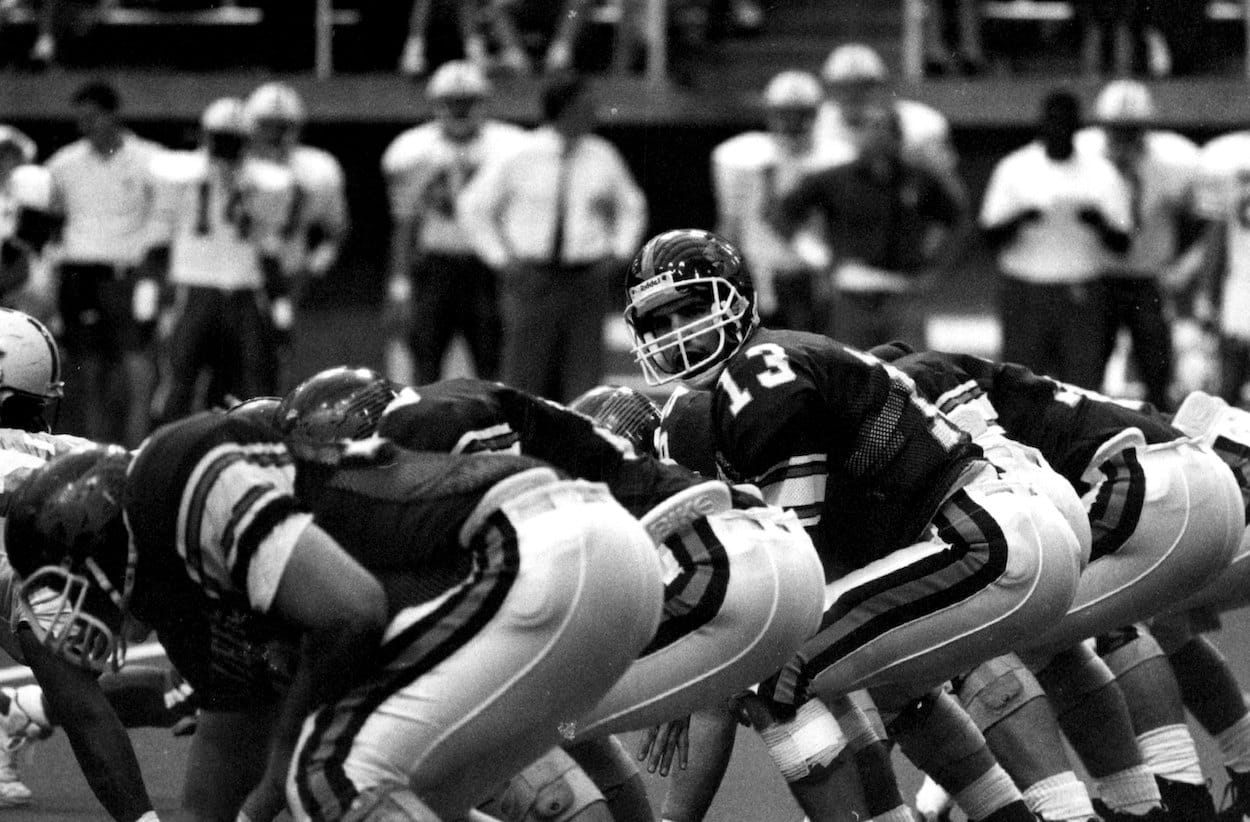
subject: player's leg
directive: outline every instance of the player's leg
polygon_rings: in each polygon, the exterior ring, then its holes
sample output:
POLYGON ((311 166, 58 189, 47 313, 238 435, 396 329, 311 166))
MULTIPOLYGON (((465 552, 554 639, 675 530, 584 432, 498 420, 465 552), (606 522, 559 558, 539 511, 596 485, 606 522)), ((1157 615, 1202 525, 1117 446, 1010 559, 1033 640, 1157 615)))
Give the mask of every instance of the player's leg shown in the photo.
POLYGON ((461 333, 465 336, 478 377, 492 380, 498 378, 500 361, 501 329, 498 301, 498 291, 494 271, 474 257, 460 264, 465 277, 462 298, 464 306, 461 333))
POLYGON ((413 268, 413 280, 416 294, 420 296, 413 301, 412 318, 408 340, 415 366, 414 384, 433 382, 441 377, 443 361, 456 330, 457 318, 454 308, 454 289, 463 287, 456 276, 458 272, 445 257, 430 255, 413 268))
POLYGON ((702 519, 664 541, 680 569, 666 585, 665 615, 653 641, 601 702, 577 724, 579 738, 648 728, 699 709, 750 687, 783 666, 819 625, 824 598, 823 573, 818 556, 794 515, 774 509, 759 508, 718 514, 702 519))
POLYGON ((636 763, 616 737, 608 737, 571 744, 565 749, 603 795, 610 818, 616 822, 655 822, 645 784, 636 763))
POLYGON ((659 564, 651 541, 642 527, 594 484, 562 481, 513 494, 501 486, 491 496, 502 501, 500 510, 485 517, 471 544, 479 572, 473 582, 442 601, 394 640, 393 661, 335 705, 325 707, 305 723, 287 799, 299 813, 345 813, 363 791, 408 784, 437 815, 453 817, 487 798, 500 781, 523 769, 560 741, 624 671, 653 634, 659 618, 661 591, 659 564))
POLYGON ((182 811, 185 818, 194 822, 235 818, 249 791, 260 779, 267 763, 268 742, 272 725, 279 709, 274 704, 265 704, 241 711, 204 710, 187 755, 182 801, 182 811))
POLYGON ((661 810, 663 822, 699 822, 705 817, 720 786, 732 755, 739 723, 733 701, 727 699, 691 714, 689 727, 690 755, 688 767, 671 771, 661 810))
POLYGON ((1104 459, 1096 455, 1091 472, 1100 478, 1085 496, 1093 535, 1093 552, 1090 564, 1082 571, 1076 595, 1067 614, 1030 642, 1029 648, 1059 650, 1111 628, 1149 618, 1164 604, 1199 590, 1225 569, 1235 553, 1245 527, 1242 499, 1235 480, 1211 451, 1197 446, 1187 439, 1168 443, 1114 450, 1104 459))
POLYGON ((987 661, 955 681, 955 694, 985 738, 990 749, 1020 789, 1031 810, 1050 822, 1084 822, 1095 814, 1084 783, 1079 781, 1067 756, 1057 718, 1039 683, 1014 654, 987 661))
POLYGON ((174 302, 168 310, 169 316, 161 321, 169 326, 157 345, 160 363, 158 385, 153 397, 153 424, 158 425, 186 416, 192 409, 199 372, 205 357, 204 346, 216 322, 219 306, 212 299, 212 289, 178 286, 175 290, 174 302))
POLYGON ((1230 783, 1226 810, 1230 818, 1240 819, 1239 813, 1250 815, 1250 709, 1227 661, 1213 644, 1190 626, 1190 617, 1185 614, 1170 614, 1152 621, 1152 630, 1170 663, 1186 707, 1205 731, 1213 737, 1220 750, 1230 783))
POLYGON ((896 778, 891 755, 892 744, 889 740, 879 711, 867 691, 857 691, 830 701, 829 705, 847 738, 848 751, 853 759, 863 796, 861 801, 871 818, 880 822, 909 822, 913 817, 911 811, 905 803, 896 778))
POLYGON ((1078 644, 1047 659, 1028 659, 1053 706, 1061 727, 1092 778, 1100 801, 1112 812, 1140 815, 1161 807, 1160 794, 1153 776, 1143 763, 1137 747, 1129 710, 1109 668, 1086 644, 1078 644))

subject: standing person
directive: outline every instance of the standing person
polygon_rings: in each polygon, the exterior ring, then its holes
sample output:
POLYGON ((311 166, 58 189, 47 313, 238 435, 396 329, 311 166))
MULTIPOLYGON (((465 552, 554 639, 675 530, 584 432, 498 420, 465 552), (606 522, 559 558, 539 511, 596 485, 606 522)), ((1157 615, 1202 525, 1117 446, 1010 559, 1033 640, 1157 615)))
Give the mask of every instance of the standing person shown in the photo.
POLYGON ((483 112, 491 90, 483 72, 467 61, 452 61, 442 65, 430 79, 425 92, 435 111, 435 120, 404 131, 386 148, 381 164, 387 182, 392 218, 391 261, 386 325, 412 354, 414 374, 390 372, 388 376, 400 383, 431 382, 441 377, 443 359, 455 333, 465 337, 477 375, 488 380, 498 377, 500 349, 500 320, 495 272, 475 254, 471 239, 456 216, 456 199, 482 166, 519 145, 524 132, 518 127, 487 118, 483 112))
POLYGON ((1250 222, 1247 218, 1247 206, 1250 200, 1250 131, 1242 130, 1217 137, 1202 147, 1200 159, 1198 203, 1201 217, 1208 222, 1204 236, 1205 254, 1196 285, 1195 315, 1215 329, 1219 355, 1218 394, 1230 405, 1246 408, 1246 386, 1250 379, 1250 313, 1244 309, 1250 302, 1250 222))
POLYGON ((901 97, 891 86, 889 73, 881 56, 873 48, 861 43, 847 43, 833 48, 820 71, 825 94, 814 128, 814 138, 819 159, 828 165, 852 159, 857 150, 853 131, 867 109, 882 106, 893 108, 897 112, 904 154, 937 174, 948 185, 953 197, 967 198, 963 182, 957 172, 957 156, 951 143, 949 123, 945 115, 927 104, 901 97))
POLYGON ((773 721, 780 721, 811 698, 833 699, 867 686, 881 710, 893 716, 887 725, 913 762, 950 788, 971 820, 1032 819, 1006 772, 994 761, 973 722, 938 685, 970 665, 1009 651, 1037 627, 1064 614, 1076 587, 1080 556, 1078 539, 1055 506, 1023 485, 1004 484, 970 437, 920 395, 909 378, 870 355, 817 335, 768 329, 759 324, 749 274, 735 248, 709 231, 679 230, 656 235, 642 248, 628 271, 626 319, 645 378, 652 384, 677 381, 714 392, 708 418, 721 468, 731 480, 756 484, 766 500, 794 511, 813 539, 826 573, 826 610, 821 629, 783 671, 758 690, 773 721))
POLYGON ((53 290, 45 250, 52 226, 48 214, 51 201, 51 176, 45 166, 35 164, 37 150, 34 141, 18 129, 0 124, 0 305, 27 311, 46 319, 55 313, 53 290))
POLYGON ((289 169, 244 154, 248 133, 242 100, 224 97, 207 106, 201 118, 201 147, 197 151, 172 153, 159 165, 160 199, 153 231, 154 244, 144 264, 144 287, 164 289, 160 336, 161 378, 152 406, 157 423, 184 417, 199 404, 226 406, 228 396, 247 398, 275 394, 279 349, 293 313, 280 258, 283 246, 282 228, 287 225, 296 187, 289 169))
POLYGON ((892 107, 876 106, 865 109, 854 129, 857 152, 854 160, 805 176, 779 200, 773 216, 778 233, 789 239, 815 213, 824 225, 824 235, 834 250, 832 336, 860 350, 895 339, 924 341, 926 332, 925 295, 957 260, 969 221, 961 199, 954 198, 935 172, 906 158, 902 148, 902 129, 898 114, 892 107))
POLYGON ((64 219, 61 262, 58 268, 60 310, 66 354, 66 375, 71 397, 64 423, 66 429, 96 440, 136 444, 147 431, 147 412, 154 376, 150 347, 151 309, 133 287, 135 271, 147 248, 149 222, 155 200, 150 168, 162 148, 124 129, 119 117, 121 102, 116 89, 105 83, 88 83, 77 90, 72 99, 82 138, 56 152, 46 163, 52 177, 51 213, 64 219))
POLYGON ((543 123, 514 152, 482 168, 461 195, 457 210, 480 256, 495 269, 500 280, 503 327, 502 380, 511 386, 558 401, 567 401, 598 384, 603 370, 603 325, 608 306, 608 282, 618 276, 646 227, 645 199, 619 152, 607 140, 592 133, 597 119, 595 93, 582 77, 560 74, 547 83, 542 95, 543 123))
POLYGON ((1164 288, 1178 278, 1172 273, 1189 262, 1185 242, 1197 239, 1197 231, 1182 232, 1193 227, 1194 188, 1197 180, 1198 149, 1190 140, 1174 132, 1149 127, 1157 115, 1149 90, 1137 80, 1117 80, 1105 86, 1095 101, 1096 126, 1079 131, 1075 139, 1076 150, 1106 157, 1116 166, 1128 186, 1134 226, 1128 251, 1122 258, 1110 259, 1102 280, 1107 297, 1108 323, 1104 329, 1103 359, 1110 358, 1120 328, 1129 330, 1132 346, 1132 361, 1146 389, 1145 399, 1161 410, 1171 407, 1170 389, 1173 358, 1171 332, 1164 288))
POLYGON ((819 81, 809 73, 790 70, 776 74, 765 88, 763 98, 767 130, 741 133, 715 146, 710 158, 716 203, 718 232, 738 245, 754 270, 761 314, 772 324, 797 330, 824 331, 827 296, 818 282, 814 264, 777 233, 768 220, 778 199, 793 187, 812 160, 812 126, 820 99, 819 81))
POLYGON ((1108 314, 1098 278, 1112 255, 1127 251, 1133 226, 1129 193, 1121 175, 1107 158, 1075 151, 1074 138, 1080 126, 1080 102, 1071 92, 1056 89, 1043 98, 1038 125, 1038 139, 1004 157, 994 169, 980 211, 980 224, 988 244, 998 252, 999 314, 1002 330, 1001 360, 1025 365, 1034 371, 1092 390, 1101 387, 1106 364, 1102 342, 1108 314))
POLYGON ((287 168, 295 179, 296 191, 290 215, 284 226, 283 274, 288 278, 292 307, 297 309, 307 282, 324 278, 338 260, 348 231, 349 221, 343 169, 338 160, 327 151, 301 142, 301 135, 307 116, 303 101, 294 89, 284 83, 270 82, 257 87, 245 101, 244 110, 250 135, 249 150, 254 155, 287 168))

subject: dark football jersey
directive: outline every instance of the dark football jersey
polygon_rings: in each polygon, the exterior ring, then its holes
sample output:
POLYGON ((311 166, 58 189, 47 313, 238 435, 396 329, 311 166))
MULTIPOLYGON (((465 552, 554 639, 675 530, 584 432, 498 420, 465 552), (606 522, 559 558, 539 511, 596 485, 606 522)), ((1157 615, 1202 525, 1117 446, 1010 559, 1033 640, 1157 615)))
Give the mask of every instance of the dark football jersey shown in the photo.
POLYGON ((293 539, 300 519, 309 521, 291 495, 295 470, 284 448, 267 431, 218 412, 206 412, 159 429, 141 447, 129 472, 124 503, 125 518, 137 550, 136 587, 131 606, 135 615, 155 629, 171 660, 210 706, 238 707, 277 697, 284 687, 293 636, 282 624, 261 614, 268 602, 254 602, 248 591, 248 574, 262 544, 293 539))
POLYGON ((489 490, 505 479, 531 468, 550 468, 538 460, 511 454, 467 456, 405 450, 384 442, 375 452, 353 456, 324 482, 300 484, 300 498, 312 508, 316 523, 380 580, 388 596, 389 614, 432 599, 464 581, 472 571, 473 555, 460 532, 489 490))
POLYGON ((377 434, 408 449, 462 453, 511 451, 540 459, 575 477, 606 484, 615 498, 637 517, 674 494, 705 480, 687 469, 635 454, 627 441, 594 424, 589 418, 562 406, 492 381, 456 378, 420 387, 410 401, 397 401, 384 413, 377 434))
POLYGON ((712 410, 718 452, 733 480, 758 484, 769 501, 793 510, 808 529, 828 569, 856 568, 918 540, 943 501, 980 465, 981 449, 917 392, 909 376, 869 355, 815 334, 758 328, 731 359, 715 384, 712 410))
POLYGON ((1087 487, 1082 478, 1099 447, 1129 427, 1141 430, 1148 444, 1166 442, 1185 436, 1158 415, 1093 392, 1035 374, 1024 366, 995 362, 971 355, 918 351, 893 362, 914 379, 923 392, 945 411, 979 396, 987 397, 1008 437, 1038 449, 1055 470, 1083 492, 1087 487))

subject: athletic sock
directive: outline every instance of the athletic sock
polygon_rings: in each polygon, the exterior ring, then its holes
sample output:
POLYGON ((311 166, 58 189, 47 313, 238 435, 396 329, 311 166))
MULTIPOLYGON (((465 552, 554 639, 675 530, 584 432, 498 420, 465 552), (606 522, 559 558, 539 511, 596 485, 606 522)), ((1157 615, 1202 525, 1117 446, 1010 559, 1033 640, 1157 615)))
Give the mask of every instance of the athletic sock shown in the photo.
POLYGON ((1174 781, 1197 785, 1205 783, 1196 746, 1187 725, 1178 724, 1164 726, 1150 730, 1137 736, 1138 746, 1141 752, 1144 766, 1152 773, 1160 777, 1174 781))
POLYGON ((1023 791, 1024 798, 1030 809, 1049 822, 1083 822, 1096 816, 1089 794, 1084 784, 1078 779, 1073 771, 1065 771, 1035 783, 1023 791))
POLYGON ((1223 763, 1228 769, 1238 773, 1245 773, 1250 772, 1250 712, 1240 718, 1236 723, 1215 735, 1215 740, 1223 756, 1223 763))
POLYGON ((1161 806, 1161 796, 1153 775, 1141 764, 1098 779, 1095 784, 1099 798, 1112 810, 1135 815, 1141 815, 1161 806))
POLYGON ((1001 765, 995 764, 972 783, 956 794, 954 798, 957 805, 970 820, 982 820, 1013 802, 1022 799, 1020 792, 1001 765))

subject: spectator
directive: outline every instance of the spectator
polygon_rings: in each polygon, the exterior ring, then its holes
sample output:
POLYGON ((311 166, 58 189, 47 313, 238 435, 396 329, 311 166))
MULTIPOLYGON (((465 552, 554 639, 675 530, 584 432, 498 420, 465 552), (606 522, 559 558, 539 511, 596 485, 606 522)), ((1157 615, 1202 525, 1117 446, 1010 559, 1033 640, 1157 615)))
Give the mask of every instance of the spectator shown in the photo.
MULTIPOLYGON (((297 307, 309 281, 323 279, 337 261, 348 230, 348 214, 343 170, 338 160, 329 152, 299 142, 306 115, 303 101, 295 90, 282 83, 271 82, 260 86, 247 98, 244 109, 250 133, 249 150, 257 156, 287 168, 293 176, 298 190, 292 212, 284 227, 283 268, 293 307, 297 307)), ((292 388, 280 377, 278 389, 292 388)), ((274 317, 275 321, 288 319, 293 326, 294 318, 274 317)), ((284 328, 286 334, 294 328, 284 328)))
POLYGON ((1073 4, 1081 34, 1081 65, 1083 73, 1090 76, 1099 76, 1107 72, 1121 76, 1146 71, 1153 76, 1164 76, 1170 73, 1171 61, 1166 42, 1158 29, 1152 27, 1152 3, 1141 0, 1078 0, 1073 4))
POLYGON ((1246 205, 1250 198, 1250 132, 1243 130, 1220 136, 1207 143, 1201 150, 1199 177, 1199 213, 1208 223, 1203 242, 1205 251, 1203 266, 1199 269, 1194 309, 1198 319, 1214 329, 1219 353, 1219 394, 1230 404, 1247 408, 1246 384, 1250 381, 1250 313, 1245 309, 1250 303, 1250 226, 1246 219, 1246 205))
POLYGON ((1131 244, 1125 257, 1112 260, 1103 278, 1109 314, 1103 337, 1103 359, 1110 358, 1120 329, 1127 329, 1131 338, 1133 364, 1145 388, 1145 398, 1161 410, 1172 406, 1169 395, 1173 358, 1170 324, 1163 286, 1176 279, 1175 268, 1186 265, 1193 256, 1184 254, 1186 245, 1197 239, 1192 210, 1199 149, 1188 139, 1176 133, 1150 128, 1156 114, 1152 97, 1145 85, 1133 80, 1118 80, 1106 85, 1095 102, 1097 126, 1081 130, 1075 141, 1077 153, 1088 152, 1111 160, 1128 186, 1134 224, 1131 244))
POLYGON ((153 402, 153 414, 158 425, 186 416, 200 405, 227 407, 230 399, 274 395, 278 354, 292 311, 280 262, 282 229, 288 221, 297 186, 288 169, 245 154, 248 129, 242 101, 223 97, 206 108, 201 119, 201 147, 198 151, 172 153, 159 164, 160 201, 156 215, 153 246, 144 265, 144 290, 163 284, 166 295, 160 324, 161 382, 153 402), (204 371, 208 377, 206 390, 201 383, 204 371))
POLYGON ((887 70, 879 54, 868 46, 858 43, 849 43, 832 49, 822 69, 821 76, 826 96, 818 113, 815 128, 816 149, 822 162, 830 165, 853 158, 857 149, 854 131, 869 108, 883 106, 895 109, 902 134, 902 151, 913 161, 927 166, 944 180, 955 197, 966 198, 963 183, 956 170, 957 158, 950 140, 950 128, 946 117, 935 109, 920 102, 899 97, 890 86, 887 70))
POLYGON ((55 314, 55 301, 47 257, 43 252, 51 227, 47 214, 51 198, 51 178, 46 168, 35 164, 36 145, 28 136, 12 126, 0 125, 0 306, 19 309, 46 321, 55 314))
POLYGON ((148 316, 138 311, 133 284, 134 271, 146 249, 154 193, 149 169, 162 148, 125 130, 119 118, 120 99, 113 86, 103 83, 88 83, 77 90, 72 99, 82 138, 58 151, 46 163, 52 179, 51 213, 64 219, 59 277, 59 302, 66 359, 67 402, 64 423, 67 429, 95 440, 136 445, 147 432, 148 406, 154 375, 149 343, 148 316))
MULTIPOLYGON (((500 61, 506 69, 526 75, 532 71, 531 53, 539 56, 543 70, 548 73, 573 70, 575 66, 575 52, 594 0, 568 0, 536 2, 532 0, 487 0, 487 15, 500 45, 500 61)), ((631 5, 632 0, 625 0, 625 6, 631 5)))
POLYGON ((599 383, 603 364, 603 327, 609 284, 614 284, 646 226, 645 198, 617 150, 606 140, 591 133, 596 124, 596 101, 593 90, 578 75, 553 76, 542 92, 543 122, 516 151, 482 168, 462 194, 457 204, 464 227, 481 257, 497 271, 501 284, 503 330, 502 381, 514 387, 558 401, 568 401, 599 383))
POLYGON ((902 131, 898 112, 889 106, 866 107, 854 126, 855 160, 804 176, 776 205, 776 230, 788 238, 814 213, 819 215, 835 257, 832 337, 861 350, 896 339, 918 346, 925 345, 924 295, 955 261, 967 234, 967 214, 962 201, 952 197, 946 185, 932 170, 903 156, 902 131))
POLYGON ((978 74, 985 70, 986 60, 982 45, 979 0, 926 0, 924 28, 925 54, 925 68, 927 73, 942 74, 978 74))
MULTIPOLYGON (((408 23, 408 33, 400 58, 399 69, 402 74, 414 78, 425 75, 429 69, 426 45, 428 31, 432 15, 439 0, 413 0, 408 23)), ((485 68, 487 57, 485 40, 479 26, 481 0, 453 0, 457 28, 460 34, 464 59, 480 67, 485 68)))
POLYGON ((711 163, 717 211, 718 233, 735 243, 750 264, 754 279, 758 304, 765 322, 786 329, 814 331, 825 330, 824 307, 828 299, 818 285, 815 265, 796 252, 767 220, 778 198, 793 186, 812 160, 812 126, 820 96, 819 81, 811 74, 798 71, 783 71, 772 78, 763 93, 767 131, 752 131, 734 136, 714 148, 711 163))
POLYGON ((498 296, 494 271, 476 256, 468 235, 455 216, 455 200, 483 164, 512 149, 524 138, 521 128, 485 118, 483 111, 491 90, 480 69, 465 60, 443 63, 425 87, 437 119, 400 133, 383 154, 382 169, 387 181, 393 219, 387 327, 415 361, 415 374, 399 372, 392 366, 388 377, 405 384, 431 382, 440 379, 443 359, 454 334, 458 332, 466 339, 477 375, 490 380, 498 377, 500 334, 498 296))
POLYGON ((1105 368, 1103 344, 1107 313, 1097 281, 1111 254, 1128 250, 1132 225, 1129 196, 1125 183, 1109 159, 1075 151, 1074 137, 1080 126, 1080 102, 1071 92, 1059 90, 1050 92, 1042 103, 1038 127, 1039 139, 1009 154, 995 166, 981 207, 980 222, 988 243, 998 252, 1000 315, 1002 334, 1001 359, 1088 389, 1100 388, 1105 368))

